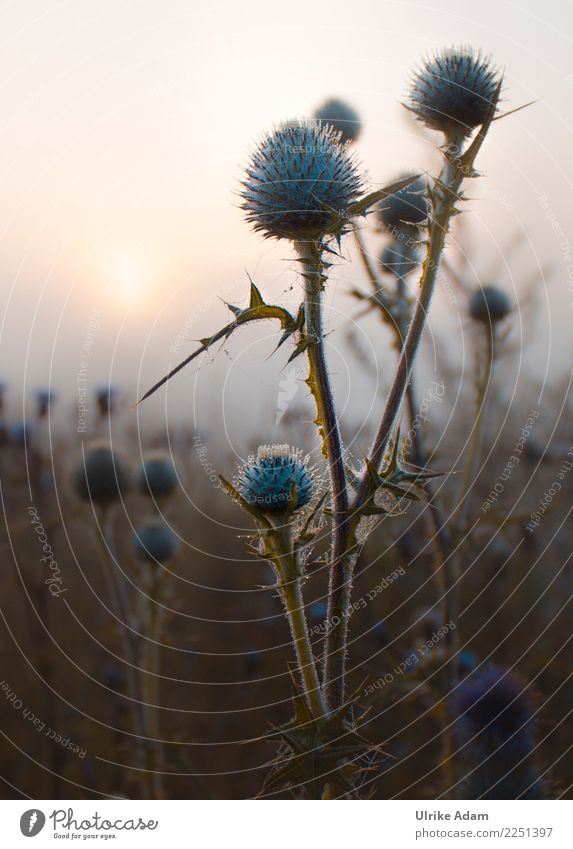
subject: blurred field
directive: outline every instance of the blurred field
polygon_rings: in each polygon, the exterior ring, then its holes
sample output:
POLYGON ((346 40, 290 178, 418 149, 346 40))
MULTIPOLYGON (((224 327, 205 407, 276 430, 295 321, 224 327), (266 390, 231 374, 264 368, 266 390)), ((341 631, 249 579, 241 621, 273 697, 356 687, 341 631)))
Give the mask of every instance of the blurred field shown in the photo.
MULTIPOLYGON (((91 434, 52 433, 49 450, 48 417, 35 422, 27 445, 5 432, 0 454, 4 526, 2 532, 2 603, 0 719, 0 758, 4 797, 82 798, 101 795, 145 796, 140 768, 145 749, 134 731, 115 601, 104 578, 98 515, 74 494, 70 474, 81 453, 80 440, 111 431, 114 446, 124 448, 133 468, 140 459, 131 413, 122 412, 90 424, 91 434), (52 597, 45 582, 48 575, 28 508, 34 505, 61 572, 62 595, 52 597)), ((205 462, 230 477, 235 459, 215 441, 205 445, 189 429, 169 438, 164 432, 145 435, 143 452, 170 445, 181 484, 161 510, 183 543, 161 579, 164 592, 163 644, 160 649, 159 736, 163 743, 154 750, 163 771, 161 793, 170 798, 251 798, 259 792, 276 745, 263 739, 272 725, 289 719, 291 646, 278 599, 267 585, 273 580, 270 568, 247 553, 245 516, 207 476, 205 462)), ((529 435, 521 459, 485 514, 481 509, 506 466, 537 396, 522 392, 507 409, 498 393, 504 382, 503 362, 495 378, 486 423, 482 467, 471 491, 472 514, 478 522, 463 544, 464 575, 460 595, 460 637, 465 652, 519 670, 541 693, 539 760, 550 769, 556 793, 570 794, 573 772, 565 741, 570 740, 573 693, 570 665, 572 571, 571 484, 567 479, 533 532, 526 529, 530 514, 554 482, 571 446, 570 411, 566 385, 556 385, 529 435)), ((354 596, 358 603, 352 619, 350 686, 364 688, 390 672, 394 682, 363 698, 372 708, 363 730, 371 740, 384 743, 388 754, 377 773, 376 797, 436 798, 446 788, 439 733, 444 685, 440 677, 441 646, 437 644, 417 666, 397 675, 393 670, 440 626, 428 507, 422 502, 409 504, 403 515, 385 518, 369 539, 359 561, 354 596)), ((425 446, 439 445, 429 467, 445 472, 459 468, 458 454, 472 427, 472 385, 462 387, 462 400, 447 389, 437 418, 424 425, 425 446)), ((153 511, 148 498, 132 492, 110 514, 121 579, 133 606, 145 590, 146 570, 134 559, 130 546, 131 530, 153 511)), ((318 654, 327 580, 319 544, 304 592, 318 654)), ((308 403, 292 406, 284 423, 285 440, 308 438, 308 403)), ((438 483, 440 501, 447 512, 454 505, 461 476, 447 473, 438 483)), ((143 650, 145 630, 136 639, 143 650)))

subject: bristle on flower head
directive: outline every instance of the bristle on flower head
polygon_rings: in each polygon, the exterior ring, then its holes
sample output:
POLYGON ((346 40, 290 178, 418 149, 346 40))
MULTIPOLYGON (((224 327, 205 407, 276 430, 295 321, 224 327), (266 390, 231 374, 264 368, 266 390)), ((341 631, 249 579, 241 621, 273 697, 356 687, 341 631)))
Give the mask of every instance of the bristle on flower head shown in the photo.
POLYGON ((299 241, 317 240, 340 230, 340 222, 345 216, 349 207, 359 196, 363 181, 354 158, 341 143, 341 135, 331 126, 318 123, 290 122, 280 126, 264 136, 252 155, 240 193, 247 220, 266 237, 299 241))
POLYGON ((361 130, 361 123, 358 113, 347 103, 337 98, 331 98, 326 101, 319 107, 315 110, 314 115, 315 121, 332 126, 336 131, 340 132, 340 139, 343 144, 351 143, 357 140, 361 130))
POLYGON ((247 503, 263 512, 290 512, 302 508, 311 501, 313 490, 313 475, 308 466, 309 457, 303 455, 302 451, 285 445, 260 446, 256 454, 249 457, 240 470, 236 486, 238 492, 247 503))
POLYGON ((475 128, 483 124, 494 99, 501 79, 501 72, 491 64, 490 60, 468 47, 444 49, 426 61, 415 75, 410 91, 407 105, 427 127, 444 132, 448 136, 452 134, 468 135, 475 128))

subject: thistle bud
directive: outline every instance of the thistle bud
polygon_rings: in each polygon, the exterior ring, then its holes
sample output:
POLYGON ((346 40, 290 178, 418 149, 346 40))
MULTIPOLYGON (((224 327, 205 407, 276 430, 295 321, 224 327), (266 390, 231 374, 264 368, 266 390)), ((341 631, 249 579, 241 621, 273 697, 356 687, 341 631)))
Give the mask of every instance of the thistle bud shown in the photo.
POLYGON ((362 185, 362 178, 353 157, 341 143, 341 134, 328 124, 286 123, 265 135, 253 154, 242 184, 241 196, 247 220, 266 237, 299 241, 313 241, 340 230, 340 220, 344 218, 350 205, 358 198, 362 185))
POLYGON ((361 128, 361 122, 358 114, 348 103, 336 98, 331 98, 322 104, 314 113, 314 119, 320 123, 329 125, 340 133, 340 139, 343 144, 351 143, 356 141, 360 134, 361 128))
POLYGON ((165 563, 174 556, 178 548, 178 539, 175 533, 167 526, 162 523, 151 521, 134 531, 132 539, 132 547, 134 552, 139 559, 150 562, 165 563))
POLYGON ((458 756, 463 763, 465 777, 461 788, 462 798, 507 799, 528 798, 546 798, 547 790, 535 761, 536 739, 536 698, 531 688, 518 674, 493 665, 477 670, 458 686, 451 703, 456 741, 461 748, 458 756))
POLYGON ((511 304, 507 295, 501 290, 493 286, 485 286, 474 291, 470 298, 469 305, 469 314, 473 320, 490 325, 502 321, 511 311, 511 304))
POLYGON ((500 71, 491 65, 491 61, 469 47, 443 49, 432 58, 425 61, 414 77, 407 105, 426 126, 441 131, 448 137, 455 135, 467 136, 477 127, 483 124, 496 94, 501 78, 500 71))
POLYGON ((379 204, 377 211, 380 224, 386 229, 394 231, 404 225, 411 225, 416 228, 421 227, 428 218, 429 208, 427 197, 427 184, 423 178, 419 178, 394 194, 387 197, 379 204))
POLYGON ((251 456, 243 466, 237 480, 237 491, 248 504, 264 513, 293 512, 305 506, 310 502, 313 492, 313 480, 312 473, 308 466, 308 456, 304 457, 301 451, 286 445, 260 446, 256 454, 251 456))
POLYGON ((178 485, 178 476, 171 457, 163 452, 158 452, 145 458, 138 470, 136 480, 137 489, 143 494, 156 498, 170 495, 178 485))
POLYGON ((82 499, 102 505, 110 504, 120 499, 130 488, 130 477, 127 465, 122 455, 105 443, 94 443, 86 449, 75 470, 75 487, 78 494, 82 499))

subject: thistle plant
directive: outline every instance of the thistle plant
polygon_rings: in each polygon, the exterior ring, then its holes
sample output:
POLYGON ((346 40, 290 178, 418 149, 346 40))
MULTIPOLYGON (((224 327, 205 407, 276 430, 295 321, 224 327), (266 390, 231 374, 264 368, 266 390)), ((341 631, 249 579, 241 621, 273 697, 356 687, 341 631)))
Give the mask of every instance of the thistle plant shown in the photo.
MULTIPOLYGON (((314 788, 328 784, 325 795, 331 797, 332 785, 351 793, 361 757, 368 750, 358 732, 356 700, 346 694, 346 666, 353 572, 358 554, 372 526, 372 519, 387 512, 383 494, 402 499, 432 474, 422 468, 412 472, 401 465, 396 427, 431 304, 438 270, 452 218, 460 211, 463 181, 477 176, 473 165, 496 115, 502 78, 489 62, 470 50, 443 50, 414 76, 408 105, 425 124, 444 133, 441 171, 425 188, 414 174, 365 195, 365 178, 355 157, 331 123, 300 121, 280 125, 266 134, 252 152, 241 187, 241 204, 248 222, 264 237, 290 242, 299 273, 304 300, 295 316, 279 305, 267 304, 252 281, 248 307, 229 306, 234 318, 146 393, 145 399, 195 357, 248 322, 276 318, 282 329, 277 348, 290 339, 295 343, 290 359, 304 356, 308 364, 307 382, 317 408, 315 421, 329 473, 328 504, 323 512, 330 517, 331 532, 328 556, 329 589, 321 683, 308 642, 301 591, 305 549, 313 540, 306 537, 308 526, 297 519, 297 512, 306 506, 310 494, 300 457, 283 447, 264 450, 249 460, 234 485, 225 484, 233 496, 258 524, 259 554, 273 563, 296 650, 303 698, 295 696, 296 718, 280 737, 298 757, 298 778, 314 788), (416 300, 400 320, 401 339, 396 370, 371 449, 357 466, 344 446, 327 362, 322 305, 332 263, 339 259, 343 239, 361 217, 374 210, 384 200, 381 213, 415 232, 414 245, 425 233, 425 252, 416 300)), ((284 784, 292 783, 293 765, 289 762, 277 771, 284 784)), ((312 523, 319 513, 311 510, 312 523)))
POLYGON ((536 694, 523 678, 514 672, 491 664, 474 671, 460 684, 451 699, 456 741, 459 747, 455 755, 461 776, 457 786, 457 797, 465 799, 548 799, 548 786, 537 761, 536 750, 538 731, 536 694))
POLYGON ((232 496, 254 517, 259 530, 259 553, 272 564, 277 578, 277 589, 282 599, 292 636, 304 698, 314 718, 324 716, 326 709, 309 638, 302 593, 305 555, 313 538, 312 523, 317 511, 312 512, 302 525, 299 520, 299 512, 311 502, 314 488, 313 473, 308 464, 309 459, 302 452, 287 445, 262 446, 242 465, 233 486, 225 482, 232 496))

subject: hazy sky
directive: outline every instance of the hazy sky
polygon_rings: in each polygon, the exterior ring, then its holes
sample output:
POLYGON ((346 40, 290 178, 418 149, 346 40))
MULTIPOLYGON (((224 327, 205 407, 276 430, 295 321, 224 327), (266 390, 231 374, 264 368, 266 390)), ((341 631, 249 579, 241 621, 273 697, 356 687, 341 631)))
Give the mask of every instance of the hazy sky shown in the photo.
MULTIPOLYGON (((269 300, 297 301, 287 244, 266 243, 250 232, 237 205, 238 180, 251 143, 275 121, 309 113, 325 96, 338 95, 353 103, 365 126, 358 151, 374 186, 406 170, 435 166, 434 139, 420 133, 400 105, 411 70, 422 55, 445 44, 468 43, 482 48, 506 69, 506 109, 539 97, 541 102, 496 125, 478 163, 487 177, 469 188, 473 198, 465 227, 478 273, 486 273, 517 229, 530 239, 519 266, 521 278, 549 260, 553 265, 553 345, 570 357, 569 330, 573 312, 573 266, 567 269, 566 242, 572 232, 573 4, 566 0, 499 2, 352 0, 291 0, 287 2, 180 2, 176 0, 13 0, 0 6, 0 84, 2 92, 0 205, 2 294, 1 371, 12 384, 31 386, 51 380, 72 396, 85 338, 91 333, 89 374, 94 384, 111 376, 133 396, 191 350, 191 341, 216 329, 228 317, 217 296, 244 303, 249 270, 269 300)), ((255 347, 237 355, 222 386, 232 404, 235 390, 254 374, 259 354, 254 335, 245 336, 255 347)), ((331 292, 361 278, 357 267, 347 264, 336 270, 331 292)), ((514 297, 521 281, 513 269, 505 268, 501 280, 514 297)), ((181 392, 191 392, 191 377, 178 385, 181 392)), ((214 369, 206 391, 217 392, 214 369)))

